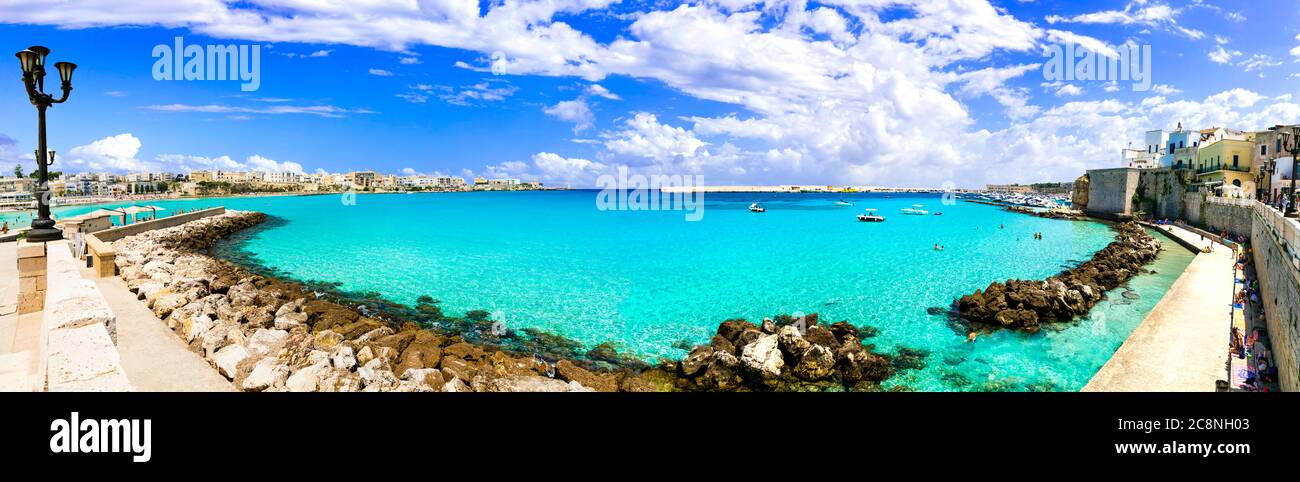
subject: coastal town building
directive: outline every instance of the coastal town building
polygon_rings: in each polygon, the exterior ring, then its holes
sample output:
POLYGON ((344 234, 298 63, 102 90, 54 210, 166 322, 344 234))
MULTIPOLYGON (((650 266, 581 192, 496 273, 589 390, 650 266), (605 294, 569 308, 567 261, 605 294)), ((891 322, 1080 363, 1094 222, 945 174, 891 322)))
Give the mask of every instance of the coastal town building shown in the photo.
POLYGON ((1197 177, 1194 186, 1229 191, 1228 195, 1235 197, 1254 196, 1256 191, 1256 176, 1254 168, 1254 151, 1256 146, 1253 132, 1239 136, 1212 136, 1209 143, 1202 143, 1197 155, 1196 166, 1197 177))
POLYGON ((1168 133, 1167 137, 1164 141, 1164 148, 1159 162, 1160 166, 1182 169, 1191 164, 1180 164, 1178 154, 1181 150, 1190 156, 1194 156, 1194 151, 1185 149, 1194 149, 1199 142, 1199 137, 1193 135, 1191 131, 1184 130, 1180 122, 1174 131, 1168 133))

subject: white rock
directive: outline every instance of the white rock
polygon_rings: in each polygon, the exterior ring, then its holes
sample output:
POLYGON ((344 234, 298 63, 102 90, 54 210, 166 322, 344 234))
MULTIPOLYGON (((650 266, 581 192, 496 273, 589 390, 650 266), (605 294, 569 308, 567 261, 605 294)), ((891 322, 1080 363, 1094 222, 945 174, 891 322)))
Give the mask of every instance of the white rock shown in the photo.
POLYGON ((746 367, 759 373, 766 378, 772 378, 779 377, 784 363, 783 357, 779 348, 778 335, 772 334, 760 337, 742 348, 741 362, 746 367))
POLYGON ((238 363, 249 356, 248 352, 243 346, 237 345, 229 345, 220 349, 213 355, 212 359, 222 374, 231 379, 234 377, 238 363))
POLYGON ((312 392, 317 391, 321 378, 325 374, 331 369, 325 364, 315 364, 298 370, 290 375, 286 381, 285 385, 289 392, 312 392))
POLYGON ((335 352, 331 359, 334 367, 343 370, 350 370, 357 364, 357 360, 353 353, 352 347, 348 345, 341 345, 336 348, 335 352))
POLYGON ((278 313, 274 321, 274 327, 277 329, 288 330, 306 323, 308 317, 308 313, 294 312, 290 312, 288 313, 280 314, 278 313))
POLYGON ((213 328, 214 322, 205 316, 191 316, 185 319, 179 324, 178 331, 179 335, 188 343, 203 335, 213 328))
POLYGON ((267 355, 272 353, 279 349, 285 339, 288 335, 288 331, 259 328, 247 339, 246 345, 249 351, 259 355, 267 355))
POLYGON ((452 377, 449 381, 445 382, 441 390, 443 392, 471 392, 472 390, 462 381, 458 378, 452 377))
POLYGON ((259 361, 254 367, 246 378, 242 382, 240 388, 246 391, 255 391, 264 390, 285 385, 291 373, 290 368, 277 362, 274 358, 268 357, 259 361))

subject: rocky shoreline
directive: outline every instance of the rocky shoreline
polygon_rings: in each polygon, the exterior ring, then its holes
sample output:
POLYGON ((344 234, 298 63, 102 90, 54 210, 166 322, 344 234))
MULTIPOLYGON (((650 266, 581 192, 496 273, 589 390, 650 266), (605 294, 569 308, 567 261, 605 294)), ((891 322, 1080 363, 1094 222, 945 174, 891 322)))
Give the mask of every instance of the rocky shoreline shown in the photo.
POLYGON ((928 353, 900 347, 898 356, 879 355, 861 339, 874 336, 874 329, 860 329, 843 321, 821 326, 815 313, 800 319, 782 315, 756 324, 740 319, 723 321, 709 344, 695 347, 682 361, 663 359, 653 365, 619 353, 607 342, 584 352, 577 342, 536 330, 509 330, 487 319, 486 312, 469 312, 463 319, 443 315, 434 299, 423 296, 414 308, 380 300, 377 294, 360 302, 330 295, 330 285, 308 284, 255 273, 240 265, 215 258, 206 252, 222 239, 267 221, 267 216, 258 212, 229 211, 225 214, 115 241, 118 271, 128 288, 196 352, 243 391, 508 391, 815 391, 880 390, 879 384, 897 371, 921 367, 928 353))
MULTIPOLYGON (((426 317, 420 322, 369 316, 356 309, 324 298, 303 284, 255 274, 240 266, 211 257, 203 252, 223 237, 265 221, 265 214, 232 210, 222 215, 193 221, 180 226, 143 233, 114 242, 118 272, 128 288, 194 350, 243 391, 409 391, 413 392, 524 391, 669 391, 675 386, 669 369, 638 370, 607 362, 601 370, 590 360, 512 354, 491 343, 471 342, 456 333, 438 328, 444 324, 486 326, 487 338, 512 339, 538 353, 556 353, 556 346, 573 348, 558 337, 494 329, 488 320, 443 317, 434 303, 417 306, 426 317)), ((617 354, 607 349, 592 351, 618 361, 617 354)))
POLYGON ((1123 284, 1142 271, 1142 267, 1156 259, 1160 249, 1160 242, 1150 235, 1138 224, 1130 222, 1115 225, 1116 239, 1094 255, 1089 261, 1044 280, 1013 280, 992 283, 986 288, 964 296, 955 301, 951 318, 972 334, 991 329, 1002 328, 1036 332, 1046 323, 1067 321, 1086 313, 1106 296, 1106 292, 1123 284))

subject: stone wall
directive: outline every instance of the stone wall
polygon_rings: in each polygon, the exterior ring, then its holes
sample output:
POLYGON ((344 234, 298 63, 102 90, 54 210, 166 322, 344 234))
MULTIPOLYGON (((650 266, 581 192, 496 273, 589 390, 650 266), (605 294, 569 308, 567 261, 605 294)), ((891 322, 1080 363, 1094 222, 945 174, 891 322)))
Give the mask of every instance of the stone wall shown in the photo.
POLYGON ((1250 202, 1245 200, 1211 197, 1199 192, 1186 192, 1187 181, 1182 173, 1168 168, 1150 169, 1115 168, 1088 171, 1087 214, 1097 217, 1111 219, 1141 213, 1146 217, 1158 219, 1183 220, 1189 224, 1217 233, 1225 230, 1235 235, 1247 235, 1251 233, 1250 202))
POLYGON ((1282 217, 1280 213, 1257 202, 1253 207, 1252 245, 1256 269, 1259 278, 1262 302, 1272 349, 1272 361, 1278 368, 1282 391, 1295 391, 1300 389, 1300 370, 1297 340, 1300 336, 1300 223, 1282 217))
POLYGON ((1138 198, 1136 206, 1148 216, 1158 219, 1178 219, 1183 212, 1185 207, 1186 184, 1180 174, 1167 168, 1140 170, 1138 186, 1135 192, 1138 198))
POLYGON ((1195 224, 1201 226, 1214 233, 1225 231, 1235 235, 1251 235, 1253 226, 1252 213, 1253 201, 1212 197, 1208 197, 1201 203, 1198 219, 1187 219, 1195 224))
POLYGON ((1139 183, 1139 170, 1131 168, 1094 169, 1087 172, 1089 178, 1086 211, 1089 215, 1105 218, 1112 218, 1132 215, 1133 211, 1132 200, 1139 183))

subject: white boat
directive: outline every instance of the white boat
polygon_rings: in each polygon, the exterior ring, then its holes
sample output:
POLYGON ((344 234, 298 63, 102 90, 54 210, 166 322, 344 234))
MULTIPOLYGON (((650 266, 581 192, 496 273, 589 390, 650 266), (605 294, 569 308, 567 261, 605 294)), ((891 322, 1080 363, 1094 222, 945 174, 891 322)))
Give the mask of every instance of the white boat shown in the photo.
POLYGON ((838 206, 853 206, 853 203, 846 201, 842 199, 840 199, 834 203, 838 206))
POLYGON ((753 203, 748 207, 749 211, 759 213, 765 212, 765 208, 761 207, 758 203, 753 203))
POLYGON ((857 219, 862 222, 884 222, 886 217, 876 214, 877 209, 866 209, 865 213, 857 215, 857 219))
POLYGON ((908 208, 904 208, 900 211, 904 214, 911 215, 926 215, 930 213, 927 210, 919 209, 923 206, 920 204, 915 204, 908 208))

